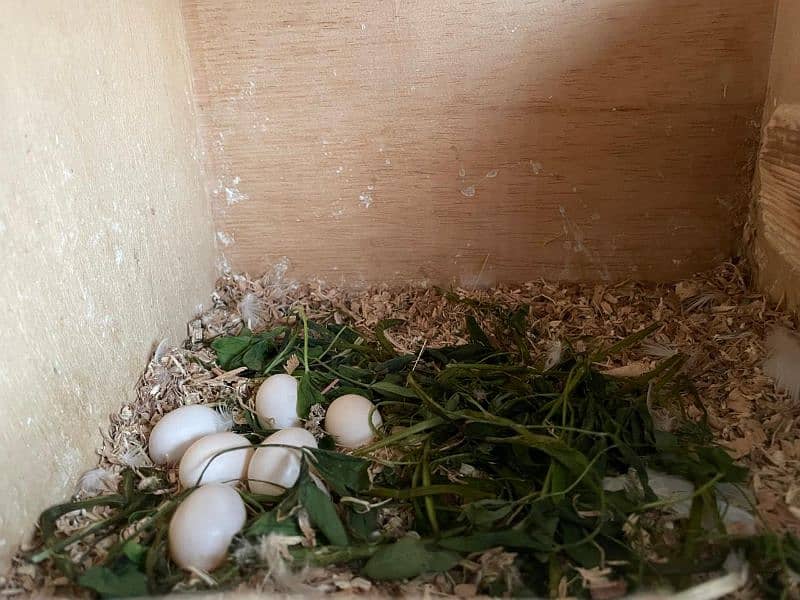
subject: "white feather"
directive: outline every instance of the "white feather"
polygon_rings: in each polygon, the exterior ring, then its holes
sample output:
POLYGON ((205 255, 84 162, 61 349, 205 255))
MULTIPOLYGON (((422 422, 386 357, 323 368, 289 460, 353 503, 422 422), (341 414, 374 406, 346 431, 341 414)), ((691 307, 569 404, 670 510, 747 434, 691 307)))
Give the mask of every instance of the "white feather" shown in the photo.
POLYGON ((232 429, 234 424, 234 418, 231 409, 225 405, 221 405, 216 408, 216 412, 218 413, 218 420, 217 427, 219 432, 228 431, 232 429))
POLYGON ((96 468, 86 472, 80 477, 77 487, 77 493, 82 493, 88 497, 93 497, 105 492, 112 492, 116 487, 118 479, 117 475, 113 472, 103 468, 96 468))
POLYGON ((247 293, 239 304, 239 310, 242 320, 250 330, 259 324, 263 310, 263 304, 260 298, 255 293, 247 293))
POLYGON ((795 401, 800 400, 800 339, 793 333, 787 329, 777 326, 768 336, 766 340, 766 345, 768 356, 764 363, 764 373, 775 380, 775 388, 779 391, 785 392, 795 401))
POLYGON ((266 578, 271 579, 278 590, 301 596, 313 593, 313 588, 305 584, 306 568, 304 567, 296 571, 292 568, 292 557, 287 548, 304 542, 305 538, 301 536, 286 536, 273 533, 261 537, 258 552, 261 563, 268 567, 266 578))
POLYGON ((169 342, 168 338, 164 338, 159 342, 154 351, 152 362, 156 364, 160 364, 161 359, 166 355, 169 349, 169 342))
POLYGON ((120 463, 124 465, 135 469, 139 468, 152 466, 152 461, 142 447, 137 445, 130 445, 119 457, 120 463))
POLYGON ((650 356, 660 358, 668 358, 677 354, 677 350, 666 345, 653 341, 646 340, 642 344, 642 349, 650 356))
POLYGON ((749 577, 749 565, 739 558, 732 559, 730 555, 725 564, 727 574, 697 585, 672 596, 672 600, 718 600, 736 592, 747 584, 749 577))
POLYGON ((545 370, 549 370, 557 365, 561 362, 563 353, 563 345, 561 341, 550 341, 549 344, 545 365, 545 370))

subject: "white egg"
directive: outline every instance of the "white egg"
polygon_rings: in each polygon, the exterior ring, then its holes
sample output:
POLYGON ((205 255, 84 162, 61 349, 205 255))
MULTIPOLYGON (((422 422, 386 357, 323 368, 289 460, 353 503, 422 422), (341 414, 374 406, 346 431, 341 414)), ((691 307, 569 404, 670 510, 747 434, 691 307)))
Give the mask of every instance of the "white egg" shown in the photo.
POLYGON ((235 484, 245 476, 253 451, 248 440, 244 436, 230 432, 211 434, 198 440, 187 449, 180 462, 179 469, 179 479, 184 487, 214 483, 224 483, 235 484), (240 449, 222 452, 234 448, 240 449), (198 481, 202 477, 202 481, 198 481))
POLYGON ((298 381, 289 374, 278 374, 268 377, 259 387, 256 397, 256 413, 261 426, 268 429, 282 429, 290 427, 296 427, 301 424, 297 413, 298 381))
POLYGON ((245 506, 239 494, 230 486, 219 484, 210 484, 194 490, 177 508, 170 522, 168 534, 170 553, 174 562, 184 569, 194 568, 210 572, 224 562, 233 536, 241 530, 246 520, 245 506))
POLYGON ((370 442, 374 436, 373 429, 370 425, 370 412, 372 416, 372 425, 376 428, 382 424, 382 418, 375 406, 365 397, 354 394, 348 394, 335 399, 328 407, 325 418, 325 431, 333 437, 338 445, 348 448, 357 448, 370 442))
MULTIPOLYGON (((255 493, 276 496, 281 494, 296 483, 301 469, 302 451, 284 447, 261 447, 256 449, 248 469, 248 481, 250 490, 255 493)), ((262 444, 277 444, 299 448, 304 447, 317 448, 316 440, 312 434, 303 428, 287 428, 274 433, 266 438, 262 444)))
POLYGON ((180 407, 164 415, 152 430, 149 440, 148 451, 150 457, 154 463, 159 465, 177 463, 191 444, 205 436, 223 431, 229 428, 231 422, 225 419, 219 412, 207 406, 199 405, 189 405, 180 407))

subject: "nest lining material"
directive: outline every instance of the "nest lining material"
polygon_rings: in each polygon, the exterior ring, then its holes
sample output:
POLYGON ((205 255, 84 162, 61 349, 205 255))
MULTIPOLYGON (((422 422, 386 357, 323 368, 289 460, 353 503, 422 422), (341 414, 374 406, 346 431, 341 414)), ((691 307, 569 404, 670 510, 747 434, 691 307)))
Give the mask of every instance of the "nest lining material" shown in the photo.
MULTIPOLYGON (((712 271, 670 286, 628 282, 615 285, 561 284, 538 282, 480 290, 457 290, 461 296, 510 307, 525 304, 531 307, 530 341, 543 353, 557 352, 560 340, 571 339, 581 351, 582 340, 616 341, 659 320, 665 325, 644 346, 630 350, 603 367, 622 375, 648 372, 657 360, 679 351, 689 357, 685 368, 703 397, 717 441, 752 469, 752 486, 759 511, 771 529, 800 532, 800 437, 796 434, 800 407, 792 398, 774 391, 773 381, 762 372, 766 336, 774 325, 797 329, 793 316, 749 290, 738 266, 726 264, 712 271)), ((320 285, 297 285, 272 274, 255 280, 243 275, 228 275, 219 280, 212 308, 190 322, 188 339, 181 348, 160 343, 137 388, 136 399, 112 415, 100 449, 98 466, 81 476, 75 494, 81 499, 115 489, 123 468, 149 465, 145 444, 150 430, 162 415, 181 405, 198 403, 222 406, 236 420, 242 419, 239 407, 251 405, 253 381, 241 376, 241 369, 225 372, 212 365, 214 354, 202 344, 222 334, 235 334, 244 323, 255 330, 287 317, 295 308, 303 308, 310 318, 333 317, 370 331, 384 318, 402 319, 406 322, 386 334, 400 352, 411 353, 426 347, 466 343, 461 334, 468 307, 448 301, 444 292, 436 289, 375 287, 358 291, 320 285)), ((451 588, 443 574, 382 590, 343 568, 306 570, 301 584, 318 590, 344 593, 469 594, 471 590, 451 588)), ((17 559, 2 584, 2 595, 57 592, 68 583, 58 572, 17 559)), ((70 548, 71 556, 86 565, 96 564, 114 541, 113 537, 94 545, 91 538, 70 548)), ((106 508, 68 514, 57 523, 62 533, 70 533, 105 515, 106 508)), ((475 567, 485 576, 501 576, 510 554, 498 552, 480 557, 475 567)), ((387 522, 402 528, 404 515, 386 515, 387 522)), ((265 586, 265 580, 243 583, 242 590, 265 586)), ((163 493, 168 494, 179 487, 175 476, 163 493)), ((137 485, 150 485, 144 476, 137 485)))

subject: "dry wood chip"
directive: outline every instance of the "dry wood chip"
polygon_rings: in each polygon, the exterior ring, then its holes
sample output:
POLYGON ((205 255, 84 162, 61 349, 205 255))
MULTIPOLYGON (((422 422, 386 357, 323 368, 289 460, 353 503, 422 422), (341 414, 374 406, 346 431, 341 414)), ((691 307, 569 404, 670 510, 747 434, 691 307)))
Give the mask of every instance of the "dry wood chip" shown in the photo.
MULTIPOLYGON (((720 442, 750 467, 759 510, 770 527, 800 532, 798 481, 800 477, 800 406, 774 390, 772 381, 762 373, 765 333, 776 325, 798 331, 797 320, 750 290, 745 283, 749 277, 740 265, 728 264, 673 285, 656 285, 629 281, 614 285, 537 282, 486 289, 451 289, 466 299, 508 308, 528 306, 531 341, 545 358, 554 341, 569 340, 580 353, 599 344, 610 344, 659 320, 664 326, 644 346, 626 351, 608 371, 632 377, 646 372, 660 359, 677 351, 688 357, 684 372, 693 379, 720 442)), ((130 462, 142 459, 150 430, 163 415, 179 406, 198 403, 226 407, 238 423, 244 418, 241 406, 249 406, 257 383, 210 366, 215 358, 206 345, 216 336, 236 333, 242 325, 241 302, 256 308, 258 319, 250 318, 257 330, 290 320, 296 308, 303 308, 310 318, 349 322, 363 332, 371 332, 380 320, 393 317, 405 321, 389 333, 393 345, 406 351, 466 342, 464 318, 474 310, 465 304, 450 302, 439 289, 380 285, 360 290, 286 281, 283 266, 258 279, 232 273, 219 279, 210 309, 190 322, 190 338, 184 347, 161 348, 161 355, 149 364, 137 389, 136 398, 113 415, 100 440, 98 467, 114 477, 130 462)), ((401 585, 362 586, 346 568, 307 569, 305 581, 321 591, 335 592, 334 577, 350 583, 346 593, 369 591, 389 598, 401 593, 445 597, 473 592, 473 582, 437 587, 434 579, 420 579, 401 585)), ((64 587, 60 574, 43 565, 31 569, 18 555, 1 588, 2 595, 48 590, 54 594, 76 595, 77 590, 64 587)), ((485 579, 509 575, 513 554, 489 552, 475 562, 485 579)), ((74 547, 89 565, 103 559, 103 545, 93 545, 91 539, 74 547)), ((395 525, 399 536, 408 529, 409 515, 383 513, 381 518, 395 525)), ((99 516, 86 513, 63 520, 64 531, 83 526, 99 516)), ((243 584, 242 589, 269 591, 262 574, 243 584)), ((490 332, 498 322, 488 311, 479 318, 490 332)), ((690 405, 688 414, 698 419, 704 415, 690 405)), ((286 369, 297 368, 296 357, 287 361, 286 369)), ((178 482, 172 473, 170 482, 175 490, 178 482)))

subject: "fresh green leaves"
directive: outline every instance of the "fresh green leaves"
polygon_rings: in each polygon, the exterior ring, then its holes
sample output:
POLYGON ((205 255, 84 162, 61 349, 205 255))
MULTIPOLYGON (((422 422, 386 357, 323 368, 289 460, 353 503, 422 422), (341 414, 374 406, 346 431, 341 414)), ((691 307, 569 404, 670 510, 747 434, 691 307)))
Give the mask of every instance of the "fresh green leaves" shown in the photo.
POLYGON ((715 478, 722 483, 742 483, 746 481, 748 470, 744 467, 735 463, 728 453, 722 448, 714 446, 700 446, 665 432, 659 432, 656 437, 658 453, 653 458, 653 465, 670 473, 684 477, 688 479, 697 485, 701 485, 715 478))
POLYGON ((369 462, 363 458, 317 448, 319 449, 308 449, 312 456, 314 468, 330 487, 341 496, 355 496, 367 489, 369 485, 368 470, 369 462))
POLYGON ((307 372, 301 377, 298 388, 297 413, 300 418, 304 419, 308 417, 311 407, 317 404, 326 404, 325 398, 314 386, 311 380, 311 374, 307 372))
MULTIPOLYGON (((376 580, 400 580, 454 568, 467 556, 501 546, 517 554, 523 590, 550 593, 573 567, 618 561, 620 574, 632 583, 683 583, 673 574, 717 567, 732 549, 745 551, 771 577, 768 586, 779 588, 787 568, 800 569, 800 543, 795 538, 763 537, 729 540, 720 528, 708 533, 705 521, 719 518, 714 483, 746 481, 746 470, 713 444, 705 422, 686 421, 672 434, 656 431, 647 400, 692 398, 702 411, 699 396, 680 370, 682 357, 667 358, 644 377, 621 381, 597 371, 595 361, 631 347, 656 330, 658 325, 643 330, 606 349, 593 352, 565 352, 555 368, 543 372, 529 328, 530 306, 501 307, 488 302, 456 299, 469 309, 462 334, 468 344, 399 353, 387 331, 403 322, 392 318, 379 322, 371 335, 350 327, 311 320, 302 312, 287 324, 256 334, 245 328, 236 336, 218 338, 211 343, 224 370, 246 367, 245 376, 258 377, 282 369, 290 355, 300 359, 297 411, 305 419, 312 407, 345 393, 358 393, 378 400, 387 435, 349 454, 335 451, 330 438, 321 440, 319 449, 306 448, 298 484, 277 498, 242 493, 250 516, 243 532, 250 542, 271 534, 301 536, 296 511, 302 506, 317 534, 317 547, 290 549, 298 564, 363 564, 363 575, 376 580), (634 543, 628 515, 638 513, 640 527, 657 521, 663 506, 647 485, 647 469, 655 468, 690 479, 698 489, 689 518, 673 527, 676 548, 658 548, 667 562, 651 563, 634 543), (604 492, 604 477, 637 472, 642 491, 604 492), (333 496, 318 488, 309 475, 319 474, 333 496), (397 530, 417 532, 422 537, 398 537, 397 530)), ((118 494, 82 503, 67 503, 44 513, 40 524, 47 546, 32 558, 40 562, 51 558, 68 576, 105 597, 169 590, 180 575, 169 560, 166 539, 168 516, 157 504, 164 501, 136 489, 137 479, 131 471, 118 494), (118 532, 136 520, 157 516, 157 525, 132 541, 119 545, 107 561, 81 574, 82 565, 65 562, 63 551, 84 534, 118 532), (54 523, 65 511, 109 505, 112 516, 69 538, 59 535, 54 523)), ((263 565, 227 565, 214 578, 245 576, 263 565)), ((251 413, 248 421, 236 429, 257 439, 264 433, 251 413)), ((496 595, 507 591, 499 579, 479 591, 496 595)), ((576 579, 567 592, 584 595, 576 579)), ((656 530, 648 538, 662 542, 656 530)))
POLYGON ((137 597, 145 596, 148 592, 147 578, 132 562, 125 560, 113 568, 102 566, 94 566, 87 569, 85 573, 79 577, 78 582, 81 586, 95 591, 103 598, 137 597))
POLYGON ((294 519, 287 516, 280 520, 278 508, 276 508, 261 515, 252 522, 246 530, 245 534, 250 537, 256 537, 273 534, 292 536, 303 535, 294 519))
POLYGON ((379 322, 375 328, 375 336, 381 347, 390 355, 394 355, 397 353, 394 346, 386 336, 385 331, 391 328, 404 323, 404 321, 399 319, 386 319, 379 322))
POLYGON ((307 511, 312 524, 322 532, 330 543, 336 546, 348 546, 348 538, 345 528, 330 497, 320 490, 309 476, 301 480, 298 490, 298 498, 300 503, 307 511))
POLYGON ((459 554, 448 550, 438 549, 433 544, 427 544, 421 540, 409 537, 405 537, 389 545, 383 547, 369 559, 363 570, 363 574, 375 580, 399 580, 412 578, 424 573, 440 572, 448 570, 457 564, 461 558, 459 554))
POLYGON ((217 361, 222 368, 226 370, 230 370, 242 365, 244 354, 247 353, 254 344, 254 340, 248 330, 247 334, 234 337, 223 337, 215 339, 211 344, 217 355, 217 361))
POLYGON ((136 565, 141 565, 145 559, 147 552, 147 547, 144 546, 132 540, 128 540, 122 547, 122 552, 130 561, 136 565))
POLYGON ((248 328, 243 328, 239 335, 216 338, 211 345, 217 354, 217 361, 224 370, 232 370, 243 366, 257 373, 262 373, 269 362, 269 358, 276 353, 277 345, 277 340, 288 331, 286 327, 280 327, 255 335, 248 328))
POLYGON ((389 396, 393 396, 412 399, 418 399, 419 397, 415 391, 406 387, 402 386, 386 381, 381 381, 369 386, 372 390, 381 394, 389 396))
POLYGON ((472 343, 491 348, 492 344, 488 337, 479 324, 474 316, 468 315, 466 319, 466 325, 471 343, 472 343))
POLYGON ((496 522, 509 516, 514 507, 511 502, 498 500, 483 500, 467 504, 463 508, 463 514, 473 527, 480 529, 491 527, 496 522))
POLYGON ((446 538, 439 541, 438 545, 443 548, 465 553, 482 552, 494 547, 504 546, 510 548, 521 548, 539 551, 549 551, 552 547, 552 540, 548 543, 543 543, 524 531, 507 529, 509 530, 476 533, 471 535, 446 538))

